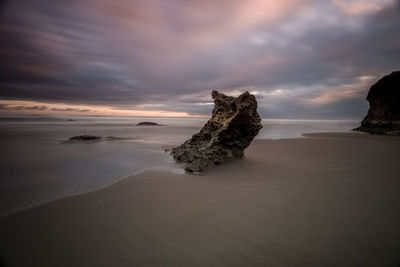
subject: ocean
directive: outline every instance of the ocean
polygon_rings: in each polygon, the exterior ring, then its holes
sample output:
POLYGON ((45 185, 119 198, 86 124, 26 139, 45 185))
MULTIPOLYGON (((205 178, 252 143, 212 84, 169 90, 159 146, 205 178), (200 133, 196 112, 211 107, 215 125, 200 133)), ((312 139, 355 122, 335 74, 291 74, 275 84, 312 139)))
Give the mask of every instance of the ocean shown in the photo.
MULTIPOLYGON (((170 156, 164 152, 163 147, 178 145, 199 131, 208 118, 157 118, 89 116, 40 115, 0 115, 0 144, 2 148, 0 166, 0 217, 21 210, 54 200, 95 190, 104 187, 124 178, 148 169, 158 169, 179 173, 185 173, 179 165, 174 163, 170 156), (66 142, 70 137, 84 134, 115 138, 107 140, 83 142, 66 142), (135 126, 142 121, 150 121, 155 122, 164 126, 135 126)), ((295 120, 263 119, 264 127, 256 138, 263 139, 302 138, 301 133, 326 132, 347 132, 358 125, 360 121, 344 120, 295 120)))

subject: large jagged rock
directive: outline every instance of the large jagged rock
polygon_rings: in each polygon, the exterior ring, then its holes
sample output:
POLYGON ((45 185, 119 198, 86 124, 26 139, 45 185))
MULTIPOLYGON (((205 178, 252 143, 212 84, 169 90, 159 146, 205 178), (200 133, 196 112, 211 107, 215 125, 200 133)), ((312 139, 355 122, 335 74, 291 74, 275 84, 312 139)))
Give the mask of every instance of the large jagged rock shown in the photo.
POLYGON ((366 116, 361 123, 361 126, 353 130, 367 132, 373 134, 400 135, 400 71, 396 71, 384 77, 372 86, 368 94, 367 99, 370 104, 370 107, 366 116))
POLYGON ((262 127, 261 123, 261 119, 257 111, 257 104, 255 96, 247 92, 244 93, 237 98, 225 95, 213 90, 212 95, 215 105, 212 112, 212 116, 203 127, 200 132, 194 135, 180 146, 173 149, 171 153, 176 161, 188 163, 185 170, 192 172, 202 172, 205 168, 219 164, 233 159, 242 158, 244 155, 244 151, 249 145, 262 127))

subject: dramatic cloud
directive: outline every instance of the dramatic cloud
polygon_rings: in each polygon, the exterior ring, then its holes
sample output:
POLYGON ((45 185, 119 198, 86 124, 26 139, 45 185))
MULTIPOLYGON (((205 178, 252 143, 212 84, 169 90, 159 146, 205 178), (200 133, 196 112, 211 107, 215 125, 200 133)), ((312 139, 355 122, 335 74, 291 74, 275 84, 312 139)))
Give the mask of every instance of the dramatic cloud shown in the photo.
POLYGON ((389 0, 340 0, 322 1, 312 0, 250 1, 228 0, 151 0, 147 1, 133 0, 108 1, 104 0, 7 0, 0 7, 0 100, 28 100, 43 103, 62 103, 66 105, 90 105, 90 108, 54 107, 45 112, 91 112, 106 106, 108 114, 131 110, 132 114, 158 114, 209 114, 211 107, 210 91, 215 89, 234 94, 249 90, 257 95, 261 115, 265 117, 310 118, 361 118, 367 108, 365 98, 368 88, 382 76, 399 68, 400 57, 400 10, 398 2, 389 0))
POLYGON ((341 7, 343 11, 351 15, 356 15, 377 11, 378 11, 383 8, 382 7, 379 3, 381 1, 375 1, 377 2, 371 1, 364 1, 360 0, 352 1, 346 0, 348 1, 340 0, 333 0, 333 3, 341 7))

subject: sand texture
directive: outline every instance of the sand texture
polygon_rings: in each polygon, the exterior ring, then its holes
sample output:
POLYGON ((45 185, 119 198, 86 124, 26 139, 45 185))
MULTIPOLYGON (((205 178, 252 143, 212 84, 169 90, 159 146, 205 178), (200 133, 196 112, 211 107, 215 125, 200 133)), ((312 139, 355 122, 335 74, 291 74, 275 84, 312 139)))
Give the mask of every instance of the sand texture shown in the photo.
POLYGON ((353 133, 355 134, 314 134, 302 139, 268 140, 255 140, 246 151, 246 158, 208 170, 204 176, 186 175, 149 171, 126 179, 104 189, 78 196, 52 202, 2 218, 0 222, 0 256, 3 265, 8 266, 398 266, 400 262, 400 138, 353 133))

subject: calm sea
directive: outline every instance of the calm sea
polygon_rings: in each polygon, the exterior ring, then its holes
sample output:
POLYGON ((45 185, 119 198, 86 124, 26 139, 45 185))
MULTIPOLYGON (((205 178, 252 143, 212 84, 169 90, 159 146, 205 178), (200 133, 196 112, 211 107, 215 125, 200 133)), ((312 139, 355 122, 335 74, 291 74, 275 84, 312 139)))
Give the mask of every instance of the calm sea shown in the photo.
MULTIPOLYGON (((148 169, 159 169, 179 173, 184 173, 182 169, 163 151, 162 147, 168 145, 179 145, 199 130, 208 118, 150 118, 126 117, 70 116, 10 116, 0 115, 0 143, 1 147, 0 174, 0 216, 53 200, 94 190, 106 186, 126 177, 148 169), (116 137, 122 139, 87 142, 64 142, 71 137, 84 134, 95 135, 105 137, 116 137), (145 126, 135 126, 140 121, 151 121, 164 125, 159 127, 145 126)), ((346 132, 358 125, 359 121, 287 120, 274 120, 264 119, 263 123, 264 127, 256 138, 266 139, 299 138, 302 133, 323 132, 346 132)))

